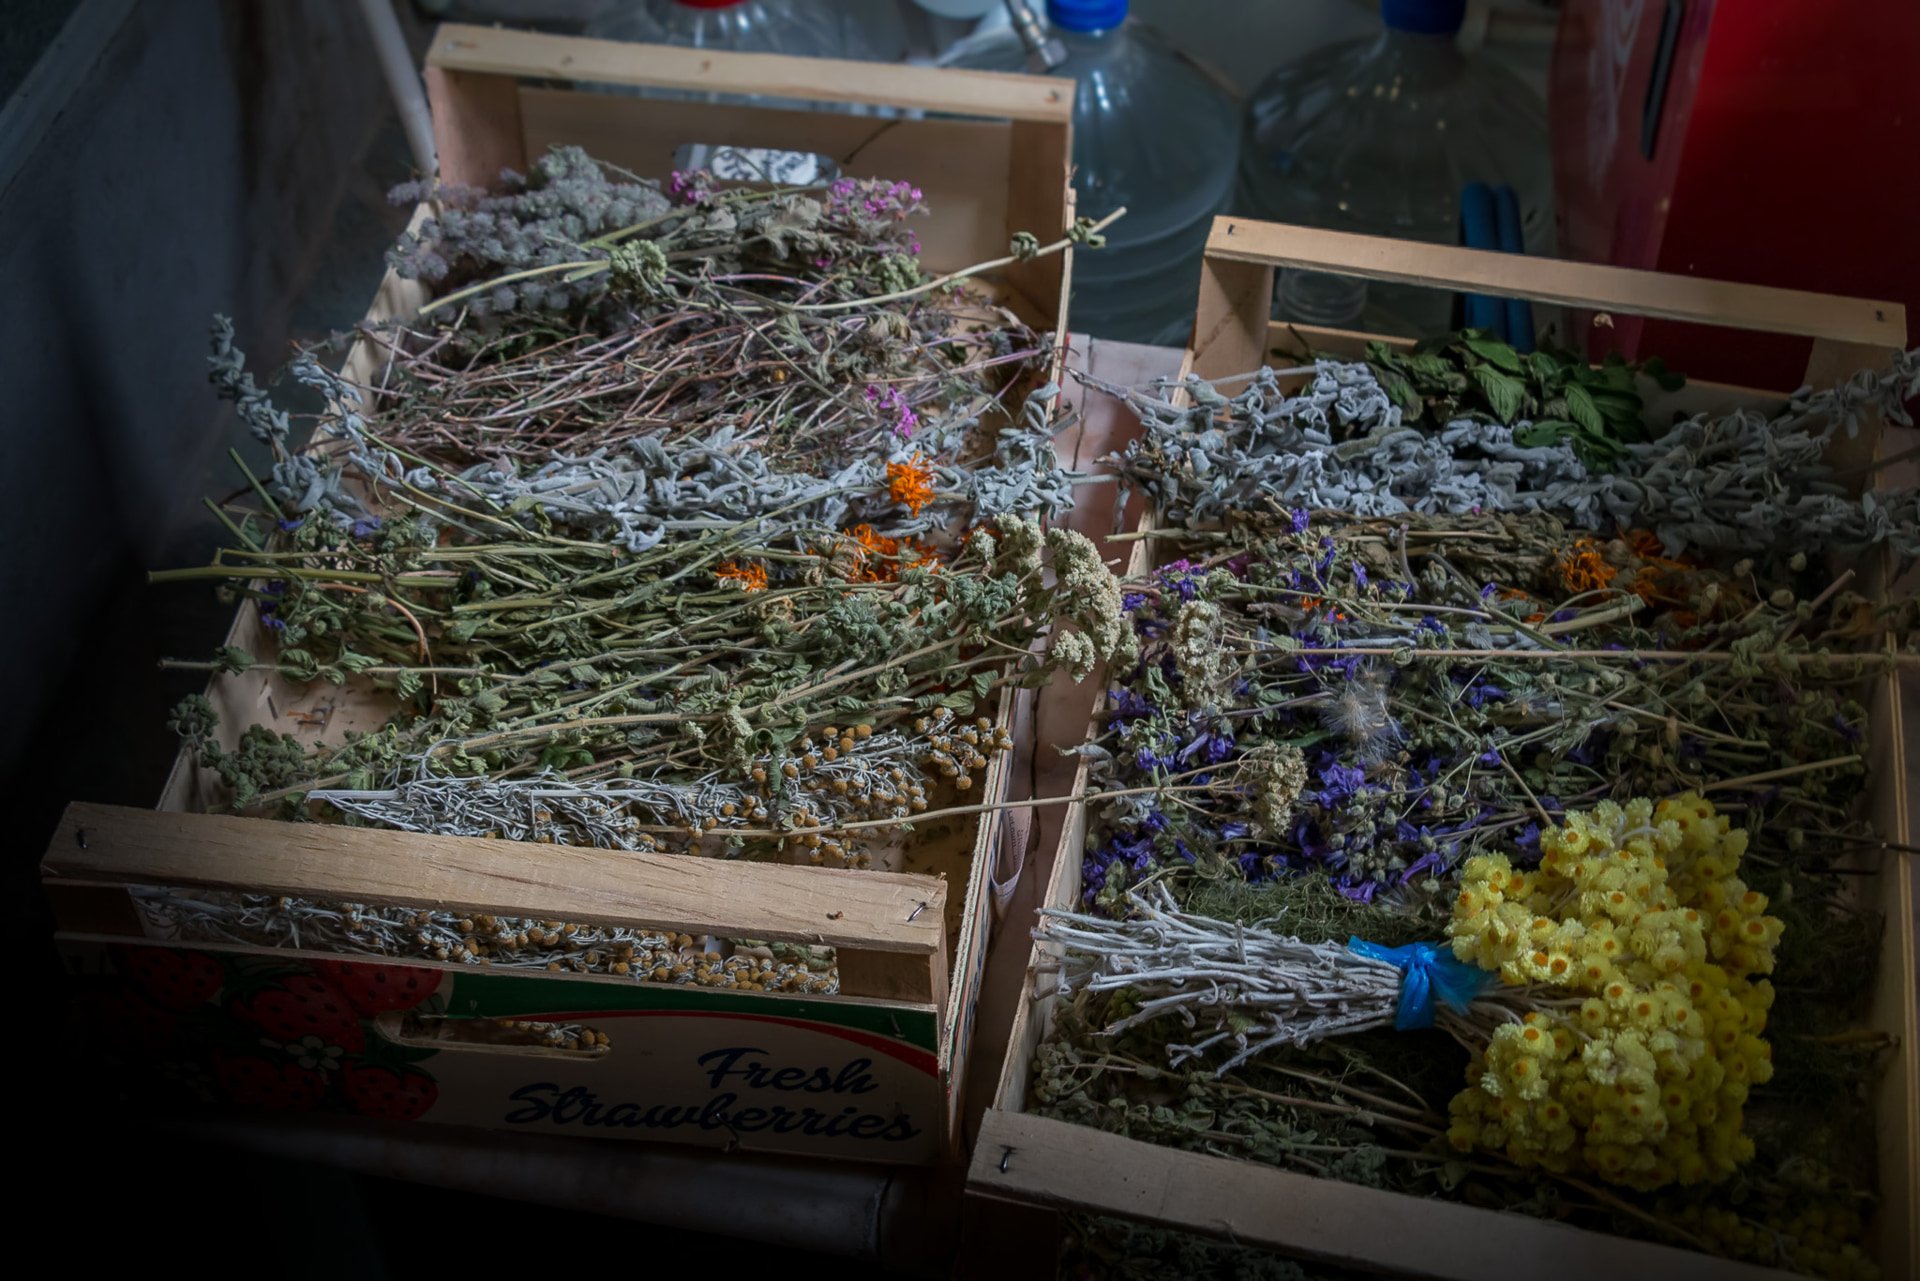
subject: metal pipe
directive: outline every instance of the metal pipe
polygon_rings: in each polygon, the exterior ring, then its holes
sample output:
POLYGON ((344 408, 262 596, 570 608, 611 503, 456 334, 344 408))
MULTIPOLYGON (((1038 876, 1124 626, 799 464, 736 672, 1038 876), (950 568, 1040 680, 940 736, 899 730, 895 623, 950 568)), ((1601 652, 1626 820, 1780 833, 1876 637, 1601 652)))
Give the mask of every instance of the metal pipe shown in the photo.
POLYGON ((261 1120, 219 1117, 155 1122, 180 1142, 197 1140, 255 1153, 460 1191, 653 1223, 683 1230, 868 1261, 903 1277, 947 1276, 957 1247, 958 1177, 952 1172, 911 1167, 886 1167, 623 1142, 599 1142, 434 1124, 390 1125, 340 1117, 261 1120))
POLYGON ((379 63, 400 116, 417 172, 422 176, 431 177, 438 172, 432 120, 425 92, 397 17, 388 0, 361 0, 360 6, 365 17, 379 63))
POLYGON ((1036 14, 1023 0, 1006 0, 1010 22, 1028 51, 1028 70, 1035 73, 1047 73, 1067 60, 1064 45, 1052 36, 1036 14))

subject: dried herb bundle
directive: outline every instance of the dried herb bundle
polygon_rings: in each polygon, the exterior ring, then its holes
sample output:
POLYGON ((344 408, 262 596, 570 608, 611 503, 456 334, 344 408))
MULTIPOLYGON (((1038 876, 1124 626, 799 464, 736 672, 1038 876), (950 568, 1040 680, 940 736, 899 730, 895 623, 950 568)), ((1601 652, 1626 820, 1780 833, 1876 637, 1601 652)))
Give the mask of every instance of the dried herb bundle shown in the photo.
POLYGON ((1409 424, 1437 431, 1464 417, 1482 416, 1506 425, 1523 419, 1528 425, 1514 436, 1517 444, 1530 447, 1568 440, 1581 463, 1594 473, 1609 470, 1623 458, 1626 444, 1648 441, 1654 434, 1644 420, 1645 405, 1637 384, 1643 376, 1664 390, 1675 390, 1685 382, 1656 357, 1635 364, 1613 352, 1597 367, 1575 352, 1544 345, 1524 355, 1486 331, 1468 330, 1420 343, 1408 351, 1397 351, 1380 342, 1368 343, 1365 358, 1409 424))
POLYGON ((1105 730, 1084 747, 1095 788, 1128 795, 1105 802, 1095 795, 1084 881, 1089 904, 1120 905, 1126 887, 1157 875, 1253 882, 1313 870, 1356 899, 1387 891, 1405 900, 1479 849, 1535 849, 1543 825, 1596 800, 1707 788, 1741 814, 1764 858, 1790 861, 1829 840, 1863 837, 1846 815, 1864 766, 1858 682, 1885 660, 1858 647, 1875 625, 1873 611, 1844 581, 1825 585, 1802 558, 1761 572, 1747 562, 1726 569, 1661 555, 1653 539, 1581 540, 1544 515, 1314 524, 1301 511, 1276 520, 1244 521, 1219 536, 1169 536, 1169 551, 1189 551, 1126 595, 1143 654, 1132 668, 1115 670, 1105 730))
POLYGON ((1755 553, 1774 547, 1851 551, 1886 542, 1909 560, 1920 555, 1920 494, 1908 490, 1850 497, 1826 454, 1840 432, 1851 436, 1868 412, 1908 425, 1904 403, 1920 395, 1919 351, 1898 356, 1888 369, 1827 390, 1797 392, 1784 412, 1770 419, 1752 410, 1692 418, 1644 442, 1626 444, 1612 474, 1591 473, 1567 439, 1544 437, 1532 423, 1465 415, 1434 430, 1413 426, 1370 366, 1323 360, 1306 369, 1260 372, 1214 385, 1189 377, 1185 407, 1170 402, 1168 380, 1141 390, 1117 389, 1141 418, 1145 434, 1112 462, 1127 480, 1146 491, 1170 523, 1215 524, 1232 511, 1289 508, 1332 509, 1364 517, 1537 511, 1557 515, 1584 529, 1645 528, 1657 535, 1670 555, 1696 548, 1755 553), (1302 376, 1305 385, 1289 392, 1289 380, 1302 376))

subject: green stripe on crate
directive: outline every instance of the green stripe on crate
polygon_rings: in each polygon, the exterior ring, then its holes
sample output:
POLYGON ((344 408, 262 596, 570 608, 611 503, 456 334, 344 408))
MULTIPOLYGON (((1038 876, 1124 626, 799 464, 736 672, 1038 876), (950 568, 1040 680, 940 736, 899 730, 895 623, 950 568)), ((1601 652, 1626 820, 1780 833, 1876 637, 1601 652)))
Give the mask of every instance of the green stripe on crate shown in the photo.
POLYGON ((750 1015, 802 1020, 873 1033, 929 1050, 938 1048, 937 1019, 931 1010, 780 997, 676 985, 635 983, 630 986, 601 982, 573 982, 563 978, 457 973, 446 996, 446 1016, 454 1018, 528 1018, 542 1015, 607 1013, 637 1010, 750 1015))

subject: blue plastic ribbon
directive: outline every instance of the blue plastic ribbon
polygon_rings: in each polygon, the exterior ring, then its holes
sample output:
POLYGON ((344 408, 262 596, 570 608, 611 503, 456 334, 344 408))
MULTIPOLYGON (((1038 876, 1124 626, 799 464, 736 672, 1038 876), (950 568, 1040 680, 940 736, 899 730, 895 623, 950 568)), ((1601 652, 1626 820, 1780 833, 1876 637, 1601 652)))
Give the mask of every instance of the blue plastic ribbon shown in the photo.
POLYGON ((1496 975, 1456 959, 1445 945, 1418 943, 1392 948, 1353 937, 1348 941, 1349 950, 1364 957, 1392 964, 1403 972, 1395 1028, 1402 1031, 1430 1028, 1435 1024, 1435 999, 1456 1012, 1465 1013, 1473 999, 1487 988, 1496 975))

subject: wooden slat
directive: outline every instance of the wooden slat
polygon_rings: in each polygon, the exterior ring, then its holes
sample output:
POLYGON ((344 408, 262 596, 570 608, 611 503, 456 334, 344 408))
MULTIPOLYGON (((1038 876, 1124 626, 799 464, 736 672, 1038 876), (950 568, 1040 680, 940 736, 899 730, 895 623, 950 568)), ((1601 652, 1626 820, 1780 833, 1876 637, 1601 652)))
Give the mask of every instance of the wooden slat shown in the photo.
POLYGON ((1227 217, 1216 218, 1205 250, 1209 258, 1290 268, 1314 269, 1353 277, 1483 293, 1619 313, 1862 344, 1888 351, 1906 343, 1906 317, 1901 304, 1680 276, 1602 265, 1437 245, 1227 217))
POLYGON ((122 939, 143 937, 145 925, 133 900, 124 887, 47 882, 41 887, 60 929, 66 932, 110 936, 122 939))
POLYGON ((1784 1281, 1788 1273, 1546 1221, 1284 1171, 1250 1162, 1160 1147, 1049 1118, 992 1110, 985 1115, 968 1174, 969 1191, 993 1197, 1125 1216, 1322 1260, 1389 1270, 1396 1276, 1472 1281, 1493 1277, 1551 1276, 1556 1281, 1619 1281, 1625 1277, 1686 1277, 1693 1281, 1784 1281))
POLYGON ((447 23, 438 29, 426 59, 429 68, 495 75, 866 105, 1027 121, 1067 122, 1073 113, 1070 83, 1047 77, 777 55, 736 53, 560 36, 447 23))
MULTIPOLYGON (((1915 933, 1920 927, 1916 897, 1916 856, 1889 852, 1879 882, 1879 905, 1885 924, 1869 1013, 1870 1025, 1896 1038, 1873 1094, 1878 1145, 1877 1176, 1881 1207, 1870 1228, 1884 1277, 1920 1277, 1920 975, 1915 933)), ((1901 678, 1897 670, 1878 680, 1869 710, 1870 814, 1878 831, 1889 841, 1904 845, 1913 841, 1913 816, 1909 811, 1909 732, 1901 692, 1901 678)))
MULTIPOLYGON (((1027 1086, 1036 1050, 1051 1030, 1051 1016, 1057 982, 1046 946, 1036 935, 1031 941, 1025 979, 1010 1030, 1008 1047, 997 1082, 992 1108, 1019 1113, 1026 1107, 1027 1086)), ((1049 906, 1077 903, 1080 892, 1082 858, 1086 847, 1086 807, 1082 804, 1070 805, 1040 903, 1049 906)), ((1083 794, 1087 789, 1088 766, 1083 757, 1075 770, 1071 795, 1083 794)))
POLYGON ((630 926, 926 956, 943 955, 945 884, 936 878, 545 845, 214 815, 168 813, 78 802, 69 806, 42 862, 43 875, 59 882, 206 887, 630 926))
POLYGON ((1190 372, 1209 380, 1250 373, 1266 363, 1266 338, 1276 273, 1270 264, 1229 258, 1209 252, 1203 260, 1196 315, 1188 349, 1190 358, 1182 373, 1190 372))
MULTIPOLYGON (((1004 180, 1007 198, 1005 238, 1009 241, 1014 233, 1026 230, 1048 244, 1069 228, 1075 212, 1070 180, 1072 135, 1070 119, 1065 122, 1017 122, 1012 125, 1008 165, 1004 180)), ((1057 330, 1057 336, 1064 337, 1072 251, 1064 263, 1044 259, 1011 265, 1007 276, 1057 330)), ((1063 86, 1071 101, 1072 82, 1058 82, 1063 86)))
MULTIPOLYGON (((947 999, 946 968, 944 954, 888 952, 846 949, 836 953, 836 966, 842 991, 880 999, 944 1007, 947 999)), ((943 1041, 948 1034, 947 1012, 942 1008, 943 1041)))
MULTIPOLYGON (((984 814, 974 826, 965 872, 964 893, 954 932, 954 983, 942 999, 946 1006, 939 1057, 943 1072, 949 1073, 952 1101, 957 1105, 964 1080, 966 1058, 972 1042, 973 1016, 985 974, 985 959, 992 936, 992 887, 1002 835, 1001 813, 984 814)), ((981 802, 999 802, 1008 796, 1012 753, 998 753, 990 760, 982 779, 981 802)), ((1005 685, 1000 691, 993 713, 994 725, 1013 726, 1015 689, 1005 685)), ((949 1114, 950 1127, 958 1127, 961 1112, 956 1105, 949 1114)), ((957 1143, 957 1130, 949 1138, 957 1143)))
MULTIPOLYGON (((524 146, 535 157, 555 145, 579 145, 595 158, 628 168, 644 177, 664 180, 675 166, 674 151, 685 144, 726 145, 795 150, 827 155, 852 177, 907 177, 924 191, 932 216, 913 223, 924 244, 922 259, 931 270, 950 271, 1007 254, 1009 148, 1012 125, 976 120, 882 120, 843 113, 806 112, 751 105, 671 101, 528 87, 519 90, 524 146)), ((1041 327, 1054 323, 1051 311, 1032 318, 1041 327)), ((1036 264, 1058 273, 1057 257, 1036 264)))
POLYGON ((474 73, 428 65, 424 74, 433 120, 440 179, 443 183, 489 188, 498 187, 502 169, 525 170, 528 160, 523 140, 517 83, 511 76, 474 73))

